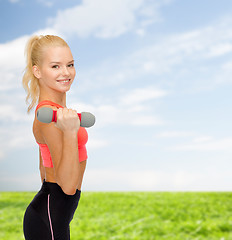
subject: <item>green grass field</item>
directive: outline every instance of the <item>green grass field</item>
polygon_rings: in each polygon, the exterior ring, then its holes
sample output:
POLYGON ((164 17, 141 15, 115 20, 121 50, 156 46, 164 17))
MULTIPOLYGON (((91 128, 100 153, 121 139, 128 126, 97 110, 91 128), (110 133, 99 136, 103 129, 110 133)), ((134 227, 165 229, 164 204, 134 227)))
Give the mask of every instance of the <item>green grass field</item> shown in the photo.
MULTIPOLYGON (((80 202, 71 225, 71 240, 85 240, 89 239, 94 240, 125 240, 129 239, 140 240, 157 240, 161 239, 176 240, 199 240, 204 239, 215 240, 232 240, 232 193, 193 193, 189 192, 185 193, 159 192, 82 192, 80 202)), ((0 240, 23 240, 22 221, 25 209, 36 193, 29 192, 0 192, 0 240)))

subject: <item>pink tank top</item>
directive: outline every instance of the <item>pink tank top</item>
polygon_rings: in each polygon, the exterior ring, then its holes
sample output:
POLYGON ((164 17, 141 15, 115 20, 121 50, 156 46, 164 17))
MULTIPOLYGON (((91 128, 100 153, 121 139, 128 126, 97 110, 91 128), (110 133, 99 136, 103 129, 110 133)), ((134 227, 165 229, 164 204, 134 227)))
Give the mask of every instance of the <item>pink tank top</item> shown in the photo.
MULTIPOLYGON (((88 140, 88 135, 86 130, 82 127, 80 127, 78 131, 78 146, 79 158, 79 162, 81 162, 87 159, 88 156, 87 155, 86 144, 88 140)), ((46 144, 42 144, 37 142, 37 143, 39 146, 43 163, 43 166, 46 167, 52 168, 53 166, 51 155, 48 147, 46 144)), ((44 100, 46 101, 41 101, 37 106, 35 111, 37 111, 41 106, 46 105, 55 106, 59 108, 63 108, 63 106, 48 100, 44 100)))

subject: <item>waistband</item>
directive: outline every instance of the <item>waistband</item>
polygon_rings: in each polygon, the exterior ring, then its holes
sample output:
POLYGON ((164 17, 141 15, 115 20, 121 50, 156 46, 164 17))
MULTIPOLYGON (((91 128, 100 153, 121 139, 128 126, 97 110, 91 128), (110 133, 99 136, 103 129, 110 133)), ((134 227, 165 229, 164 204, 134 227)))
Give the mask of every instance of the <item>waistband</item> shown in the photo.
POLYGON ((56 193, 63 194, 70 197, 74 196, 78 194, 80 195, 81 194, 81 190, 77 189, 75 194, 73 195, 69 195, 65 194, 60 186, 56 183, 50 182, 46 182, 44 179, 41 189, 41 191, 49 193, 54 193, 54 192, 56 193))

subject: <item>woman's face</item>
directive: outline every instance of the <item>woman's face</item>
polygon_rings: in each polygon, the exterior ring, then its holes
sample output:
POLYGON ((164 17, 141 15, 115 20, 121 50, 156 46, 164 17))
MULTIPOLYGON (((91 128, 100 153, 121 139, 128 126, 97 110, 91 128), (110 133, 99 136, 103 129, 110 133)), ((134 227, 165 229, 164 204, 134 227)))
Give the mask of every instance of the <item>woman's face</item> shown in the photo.
POLYGON ((73 57, 71 51, 69 47, 49 47, 44 49, 44 55, 42 60, 42 65, 39 67, 34 66, 34 72, 35 76, 39 79, 40 85, 40 87, 53 89, 54 90, 62 93, 66 92, 70 89, 71 85, 74 80, 76 72, 75 70, 73 57))

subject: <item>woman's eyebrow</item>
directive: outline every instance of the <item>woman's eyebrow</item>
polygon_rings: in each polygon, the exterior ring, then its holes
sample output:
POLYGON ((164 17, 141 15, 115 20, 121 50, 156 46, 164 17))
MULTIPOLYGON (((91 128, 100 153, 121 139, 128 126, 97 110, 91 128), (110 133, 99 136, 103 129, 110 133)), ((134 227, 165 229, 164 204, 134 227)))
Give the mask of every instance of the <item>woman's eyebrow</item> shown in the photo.
MULTIPOLYGON (((60 64, 62 62, 50 62, 50 64, 60 64)), ((67 63, 71 63, 75 61, 73 60, 72 60, 67 63)))

